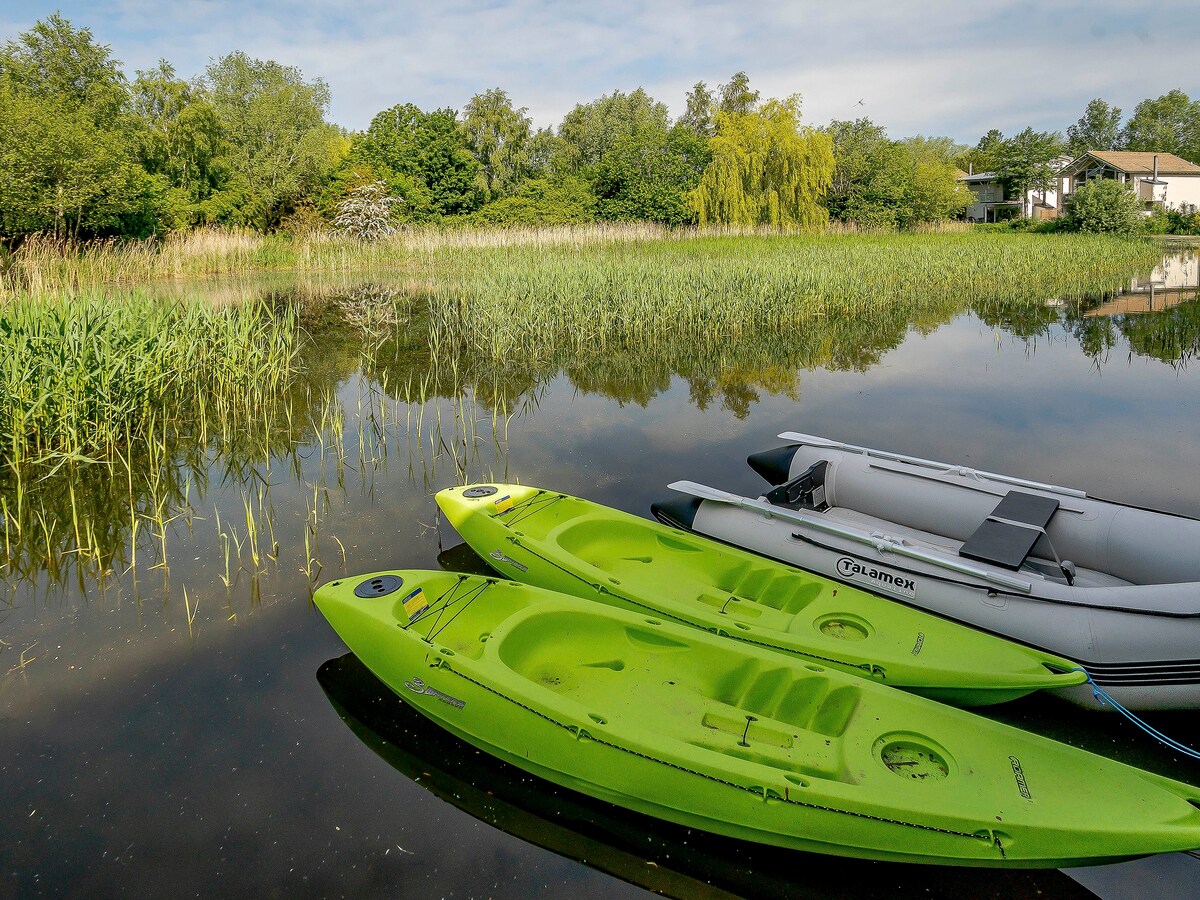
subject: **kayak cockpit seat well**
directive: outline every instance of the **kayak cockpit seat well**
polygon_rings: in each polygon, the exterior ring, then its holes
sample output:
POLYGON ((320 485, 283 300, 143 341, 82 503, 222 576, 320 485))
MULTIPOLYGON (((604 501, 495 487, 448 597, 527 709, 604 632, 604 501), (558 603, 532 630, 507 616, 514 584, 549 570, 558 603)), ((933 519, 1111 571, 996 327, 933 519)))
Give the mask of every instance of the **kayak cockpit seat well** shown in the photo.
POLYGON ((590 518, 583 518, 558 529, 551 537, 564 551, 599 570, 611 584, 620 585, 626 580, 642 584, 650 573, 661 591, 672 596, 698 596, 702 601, 722 605, 734 594, 740 599, 758 599, 759 595, 775 595, 779 586, 813 581, 805 576, 781 574, 768 565, 756 565, 739 552, 721 550, 706 539, 682 534, 666 533, 653 522, 590 518))
POLYGON ((639 734, 667 738, 743 760, 782 768, 815 777, 842 779, 842 740, 862 700, 862 689, 813 664, 801 668, 747 660, 735 646, 714 648, 706 640, 696 645, 647 616, 638 623, 588 611, 557 609, 513 618, 508 627, 497 629, 491 651, 520 684, 501 678, 516 689, 513 699, 537 708, 555 720, 587 719, 637 742, 639 734))

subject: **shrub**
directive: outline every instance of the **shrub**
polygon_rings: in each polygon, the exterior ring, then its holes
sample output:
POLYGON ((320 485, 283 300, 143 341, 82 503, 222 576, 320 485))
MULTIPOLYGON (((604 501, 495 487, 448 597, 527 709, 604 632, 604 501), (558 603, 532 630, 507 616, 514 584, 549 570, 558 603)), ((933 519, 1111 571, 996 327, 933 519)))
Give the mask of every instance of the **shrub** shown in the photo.
POLYGON ((1141 202, 1129 188, 1113 179, 1095 179, 1080 187, 1067 198, 1067 211, 1064 224, 1068 229, 1092 233, 1104 232, 1130 234, 1142 231, 1144 227, 1141 202))
POLYGON ((567 177, 559 179, 536 179, 526 182, 514 195, 488 204, 466 217, 468 223, 494 226, 519 226, 587 223, 595 220, 596 198, 586 183, 577 178, 567 177))

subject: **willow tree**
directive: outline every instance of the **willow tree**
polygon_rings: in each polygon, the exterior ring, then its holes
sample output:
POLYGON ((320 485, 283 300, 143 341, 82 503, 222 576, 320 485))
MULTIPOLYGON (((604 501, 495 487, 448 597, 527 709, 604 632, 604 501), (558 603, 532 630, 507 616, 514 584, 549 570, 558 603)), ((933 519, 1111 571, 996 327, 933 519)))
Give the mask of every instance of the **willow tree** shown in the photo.
POLYGON ((712 159, 692 197, 701 225, 711 223, 813 227, 823 225, 829 216, 821 200, 832 182, 834 164, 831 136, 799 125, 799 97, 793 96, 783 100, 770 100, 751 113, 717 112, 715 121, 716 133, 711 140, 712 159))

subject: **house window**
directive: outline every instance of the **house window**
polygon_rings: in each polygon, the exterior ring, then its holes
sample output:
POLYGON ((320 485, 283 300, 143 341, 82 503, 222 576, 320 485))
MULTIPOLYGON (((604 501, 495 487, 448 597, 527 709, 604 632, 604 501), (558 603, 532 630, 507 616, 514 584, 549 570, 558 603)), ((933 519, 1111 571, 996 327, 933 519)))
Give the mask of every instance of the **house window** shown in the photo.
POLYGON ((987 203, 998 202, 1002 200, 1000 186, 996 184, 981 184, 976 186, 976 198, 978 202, 987 203))

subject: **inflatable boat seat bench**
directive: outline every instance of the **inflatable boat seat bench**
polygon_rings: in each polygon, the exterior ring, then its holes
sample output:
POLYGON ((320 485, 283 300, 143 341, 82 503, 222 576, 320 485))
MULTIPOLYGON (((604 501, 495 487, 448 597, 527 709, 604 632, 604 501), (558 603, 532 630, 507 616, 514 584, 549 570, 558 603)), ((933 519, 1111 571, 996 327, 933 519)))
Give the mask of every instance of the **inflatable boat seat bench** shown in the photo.
POLYGON ((992 512, 964 543, 960 549, 960 556, 1017 570, 1022 566, 1036 543, 1045 533, 1046 526, 1059 506, 1059 501, 1050 497, 1012 490, 1005 495, 992 512))

